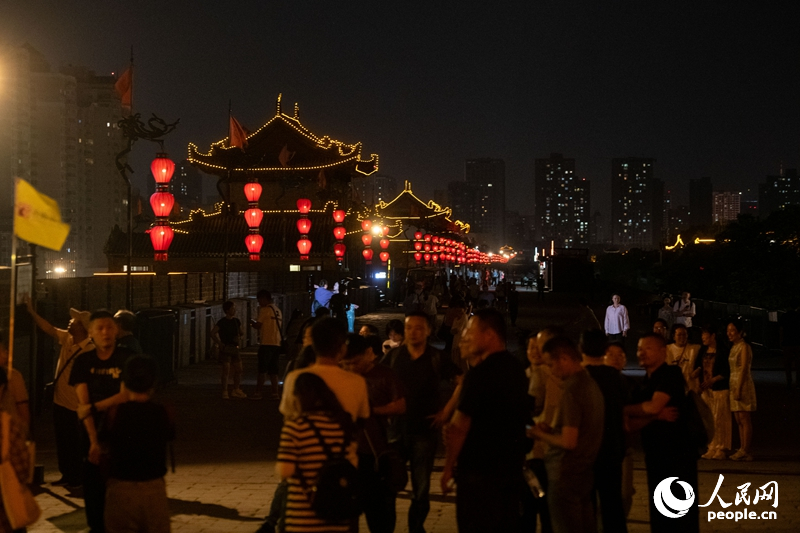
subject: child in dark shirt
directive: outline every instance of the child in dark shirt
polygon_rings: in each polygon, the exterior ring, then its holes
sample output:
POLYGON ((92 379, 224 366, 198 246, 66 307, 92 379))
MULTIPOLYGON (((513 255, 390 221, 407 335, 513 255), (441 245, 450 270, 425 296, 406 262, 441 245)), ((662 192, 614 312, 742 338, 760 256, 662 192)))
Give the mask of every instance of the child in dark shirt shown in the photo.
POLYGON ((139 531, 165 533, 170 532, 170 518, 164 477, 166 473, 166 443, 174 439, 174 425, 165 407, 151 400, 157 373, 155 360, 146 356, 134 356, 126 362, 123 378, 128 401, 110 409, 104 432, 109 448, 109 478, 107 486, 105 514, 105 525, 107 533, 139 531))

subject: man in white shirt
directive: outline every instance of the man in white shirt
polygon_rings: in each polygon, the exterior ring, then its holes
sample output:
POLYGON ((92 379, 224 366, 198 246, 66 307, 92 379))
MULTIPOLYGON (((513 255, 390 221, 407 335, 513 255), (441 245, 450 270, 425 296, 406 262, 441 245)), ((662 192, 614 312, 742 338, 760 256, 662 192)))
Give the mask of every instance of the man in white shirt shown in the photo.
POLYGON ((306 372, 311 372, 321 377, 336 396, 345 411, 351 415, 354 421, 369 418, 370 412, 366 381, 362 376, 342 369, 337 365, 347 352, 347 329, 342 323, 332 318, 324 318, 311 325, 311 334, 312 346, 316 354, 316 362, 308 367, 292 371, 286 376, 279 410, 286 418, 291 419, 298 417, 301 411, 299 403, 294 394, 294 384, 299 374, 306 372))
POLYGON ((609 342, 622 341, 630 328, 629 318, 627 308, 621 304, 621 297, 615 293, 612 297, 612 305, 607 307, 604 323, 604 329, 606 334, 609 338, 609 342))
POLYGON ((263 398, 262 393, 267 376, 269 376, 272 393, 272 399, 279 399, 278 392, 278 376, 279 370, 278 366, 282 337, 282 313, 274 303, 270 292, 262 289, 256 294, 260 306, 257 320, 251 323, 252 327, 259 330, 259 347, 257 356, 258 360, 256 392, 248 397, 253 400, 259 400, 263 398))
POLYGON ((692 328, 692 319, 695 315, 696 308, 694 303, 690 299, 690 292, 683 292, 681 300, 680 300, 674 304, 673 311, 675 317, 675 324, 681 324, 688 328, 692 328))
POLYGON ((78 355, 96 349, 88 333, 90 312, 73 309, 68 310, 71 318, 67 330, 56 328, 37 314, 29 296, 25 295, 24 300, 28 311, 36 324, 43 332, 52 337, 60 344, 61 348, 55 372, 53 416, 54 421, 58 466, 63 477, 53 484, 65 485, 72 488, 82 485, 82 451, 80 446, 81 438, 79 422, 77 416, 78 398, 74 388, 69 383, 72 367, 78 355))

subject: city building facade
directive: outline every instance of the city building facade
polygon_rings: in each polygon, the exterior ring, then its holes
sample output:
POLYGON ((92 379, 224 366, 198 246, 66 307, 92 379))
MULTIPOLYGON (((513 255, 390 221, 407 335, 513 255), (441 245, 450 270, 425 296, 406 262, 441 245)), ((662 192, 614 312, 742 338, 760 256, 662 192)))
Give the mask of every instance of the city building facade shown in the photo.
POLYGON ((713 222, 716 224, 726 224, 731 221, 735 221, 741 212, 741 192, 713 192, 713 222))
POLYGON ((767 176, 765 183, 760 184, 758 190, 758 215, 761 217, 767 217, 771 213, 791 205, 800 205, 800 176, 798 176, 797 169, 784 169, 779 176, 767 176))
POLYGON ((564 158, 562 154, 552 153, 549 158, 536 158, 535 163, 535 171, 534 175, 535 191, 536 241, 544 243, 553 242, 555 246, 565 248, 586 246, 590 243, 590 182, 585 178, 578 178, 575 174, 575 160, 571 158, 564 158))
POLYGON ((624 248, 654 249, 660 245, 662 236, 664 193, 664 185, 662 181, 655 178, 653 172, 653 166, 656 160, 652 158, 627 157, 612 159, 612 244, 624 248))

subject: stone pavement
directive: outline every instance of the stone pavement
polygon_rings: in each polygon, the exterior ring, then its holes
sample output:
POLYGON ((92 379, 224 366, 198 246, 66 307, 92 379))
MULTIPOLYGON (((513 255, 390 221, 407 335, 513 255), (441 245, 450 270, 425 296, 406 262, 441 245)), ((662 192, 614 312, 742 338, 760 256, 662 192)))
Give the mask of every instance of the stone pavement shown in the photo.
MULTIPOLYGON (((159 392, 159 399, 174 406, 178 415, 178 436, 175 446, 176 471, 167 475, 173 532, 255 532, 268 510, 270 501, 278 481, 273 471, 281 422, 276 401, 222 400, 219 393, 218 367, 211 363, 201 363, 177 371, 178 382, 159 392)), ((780 371, 755 371, 760 409, 754 416, 756 462, 700 461, 700 483, 698 501, 706 503, 721 473, 725 476, 719 495, 728 503, 732 503, 738 486, 751 482, 749 494, 768 481, 777 481, 779 486, 779 507, 775 510, 766 502, 748 506, 750 511, 776 510, 778 520, 721 520, 707 521, 707 510, 723 511, 718 502, 701 511, 701 531, 800 531, 800 453, 797 444, 800 433, 800 391, 785 392, 780 371)), ((81 498, 63 488, 50 485, 57 477, 51 424, 46 414, 37 419, 36 431, 40 462, 45 466, 45 483, 36 496, 43 510, 43 518, 29 532, 77 532, 86 530, 81 498)), ((444 460, 439 457, 434 474, 431 512, 425 526, 430 533, 456 532, 454 497, 440 495, 438 480, 444 460)), ((560 299, 553 298, 539 307, 523 299, 519 332, 549 323, 568 323, 571 311, 560 299)), ((631 533, 648 532, 648 495, 642 455, 637 452, 635 466, 635 484, 637 492, 629 521, 631 533)), ((245 359, 245 391, 249 393, 254 389, 255 353, 247 353, 245 359)), ((409 503, 408 493, 401 493, 398 500, 398 533, 407 531, 405 518, 409 503)), ((359 318, 359 322, 369 322, 381 326, 397 313, 382 312, 359 318)), ((746 505, 734 505, 726 510, 742 510, 746 505)), ((630 372, 637 372, 631 359, 630 372)), ((361 531, 368 531, 362 519, 361 531)))

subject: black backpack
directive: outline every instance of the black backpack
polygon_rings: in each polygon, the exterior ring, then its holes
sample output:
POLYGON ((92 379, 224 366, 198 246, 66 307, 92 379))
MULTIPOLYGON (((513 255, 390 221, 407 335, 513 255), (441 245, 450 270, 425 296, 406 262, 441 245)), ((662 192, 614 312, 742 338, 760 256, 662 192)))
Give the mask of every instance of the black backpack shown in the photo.
POLYGON ((334 454, 331 447, 327 445, 319 430, 311 420, 307 419, 322 447, 327 459, 320 468, 316 482, 310 488, 302 475, 298 476, 312 508, 319 518, 335 521, 353 519, 359 516, 363 510, 360 495, 358 470, 345 456, 345 450, 348 442, 346 437, 339 453, 334 454))

